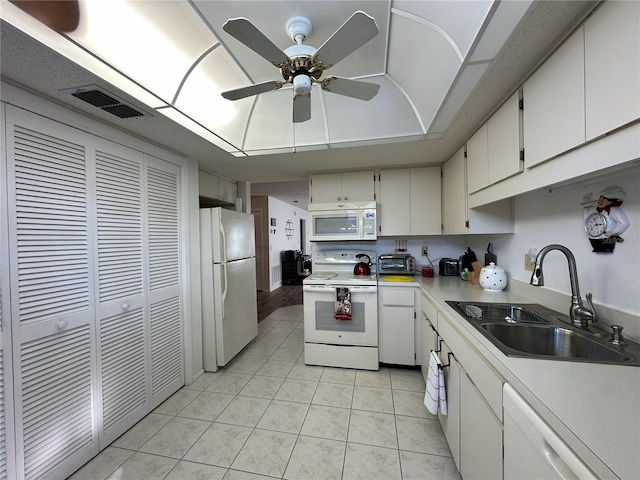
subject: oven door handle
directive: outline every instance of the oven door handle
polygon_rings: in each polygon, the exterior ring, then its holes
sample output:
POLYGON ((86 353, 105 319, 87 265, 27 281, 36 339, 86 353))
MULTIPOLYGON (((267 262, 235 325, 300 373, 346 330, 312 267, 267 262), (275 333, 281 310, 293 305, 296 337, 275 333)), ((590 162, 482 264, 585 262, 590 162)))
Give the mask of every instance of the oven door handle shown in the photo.
POLYGON ((348 285, 303 285, 303 291, 310 292, 334 292, 338 288, 348 288, 354 293, 377 293, 377 286, 370 286, 348 285))

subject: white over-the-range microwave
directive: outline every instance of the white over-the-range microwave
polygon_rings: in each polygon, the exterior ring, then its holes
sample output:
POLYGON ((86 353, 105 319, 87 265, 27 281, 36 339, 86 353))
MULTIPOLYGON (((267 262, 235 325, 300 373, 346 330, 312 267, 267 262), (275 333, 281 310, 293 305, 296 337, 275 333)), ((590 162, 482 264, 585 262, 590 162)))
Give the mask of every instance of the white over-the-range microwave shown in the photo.
POLYGON ((343 203, 327 203, 317 204, 309 203, 308 208, 308 236, 310 241, 338 241, 361 240, 377 240, 377 221, 376 202, 345 202, 343 203))

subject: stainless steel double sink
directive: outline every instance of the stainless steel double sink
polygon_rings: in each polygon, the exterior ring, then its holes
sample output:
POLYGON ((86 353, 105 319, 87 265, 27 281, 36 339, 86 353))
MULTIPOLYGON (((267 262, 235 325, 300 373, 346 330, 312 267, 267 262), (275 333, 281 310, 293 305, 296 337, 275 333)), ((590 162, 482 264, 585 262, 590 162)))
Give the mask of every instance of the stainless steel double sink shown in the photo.
POLYGON ((610 333, 593 329, 587 330, 571 326, 568 317, 537 304, 511 304, 499 303, 447 301, 457 312, 479 331, 507 356, 625 365, 640 366, 640 345, 627 341, 627 345, 615 345, 609 341, 610 333))

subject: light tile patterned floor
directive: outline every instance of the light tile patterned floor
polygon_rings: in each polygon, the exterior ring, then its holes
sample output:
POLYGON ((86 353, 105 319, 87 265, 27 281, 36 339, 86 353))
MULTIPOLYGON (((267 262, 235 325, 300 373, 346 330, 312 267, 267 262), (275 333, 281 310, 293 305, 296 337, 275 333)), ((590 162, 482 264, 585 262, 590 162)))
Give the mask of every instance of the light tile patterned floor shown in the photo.
POLYGON ((191 385, 181 389, 72 476, 71 480, 152 480, 156 479, 179 480, 253 480, 278 478, 290 480, 361 479, 367 480, 460 479, 438 420, 423 406, 424 382, 418 370, 380 368, 377 372, 304 365, 302 305, 279 309, 259 324, 259 335, 237 358, 216 373, 206 373, 191 385))

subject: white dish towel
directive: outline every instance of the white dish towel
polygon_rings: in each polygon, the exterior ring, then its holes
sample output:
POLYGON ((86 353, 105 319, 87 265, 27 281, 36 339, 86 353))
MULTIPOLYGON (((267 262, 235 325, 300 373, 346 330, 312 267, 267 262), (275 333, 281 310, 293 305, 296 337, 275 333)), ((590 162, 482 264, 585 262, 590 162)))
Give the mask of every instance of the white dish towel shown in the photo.
POLYGON ((444 375, 441 362, 436 352, 431 351, 425 392, 424 403, 430 413, 436 416, 439 409, 441 414, 447 415, 447 405, 444 375))

